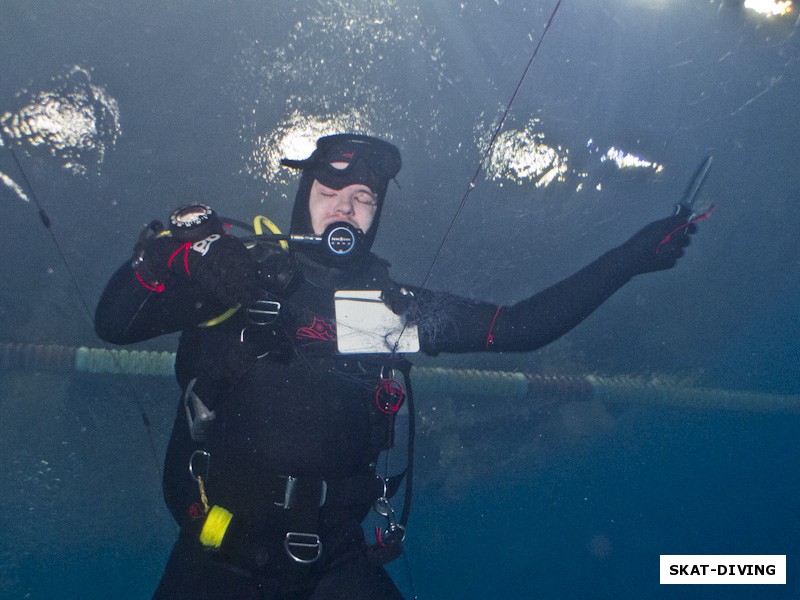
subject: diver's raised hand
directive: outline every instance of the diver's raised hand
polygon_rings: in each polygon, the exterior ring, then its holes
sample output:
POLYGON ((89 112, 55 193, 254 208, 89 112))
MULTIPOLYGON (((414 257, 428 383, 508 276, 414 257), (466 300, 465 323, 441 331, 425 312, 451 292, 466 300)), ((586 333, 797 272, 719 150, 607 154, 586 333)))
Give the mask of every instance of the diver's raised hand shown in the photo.
POLYGON ((676 214, 669 217, 652 222, 644 227, 626 242, 616 249, 619 257, 629 271, 631 276, 639 274, 669 269, 675 266, 678 259, 683 256, 685 249, 690 243, 691 237, 697 230, 697 226, 690 221, 690 214, 685 209, 679 208, 676 214))
POLYGON ((196 288, 203 295, 214 299, 227 306, 251 304, 258 296, 258 268, 250 253, 241 241, 223 231, 203 232, 206 236, 201 239, 179 239, 165 231, 157 231, 151 236, 142 236, 136 247, 133 265, 137 278, 142 285, 156 292, 163 292, 168 286, 186 283, 196 288))
POLYGON ((213 234, 206 238, 194 243, 186 252, 189 257, 189 269, 186 273, 190 280, 200 287, 203 291, 227 306, 248 305, 258 299, 258 267, 251 254, 240 240, 230 235, 222 234, 213 234))

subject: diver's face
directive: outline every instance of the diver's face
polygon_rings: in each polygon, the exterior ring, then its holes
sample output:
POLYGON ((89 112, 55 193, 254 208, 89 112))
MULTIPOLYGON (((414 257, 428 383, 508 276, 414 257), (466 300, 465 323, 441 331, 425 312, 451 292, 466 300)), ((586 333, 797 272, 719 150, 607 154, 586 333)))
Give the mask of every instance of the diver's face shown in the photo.
POLYGON ((373 222, 377 208, 377 201, 375 193, 368 187, 362 184, 353 184, 337 190, 325 186, 315 179, 311 188, 309 200, 309 212, 314 233, 318 235, 322 234, 327 226, 334 222, 346 222, 366 233, 373 222))

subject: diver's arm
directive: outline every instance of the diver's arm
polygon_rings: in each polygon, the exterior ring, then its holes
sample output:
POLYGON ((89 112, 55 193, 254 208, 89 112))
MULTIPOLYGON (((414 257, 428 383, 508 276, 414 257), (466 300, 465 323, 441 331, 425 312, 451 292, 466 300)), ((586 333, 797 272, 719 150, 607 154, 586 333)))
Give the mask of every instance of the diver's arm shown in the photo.
POLYGON ((186 282, 175 279, 160 292, 148 289, 140 283, 129 261, 114 273, 104 291, 95 312, 95 329, 100 338, 113 344, 129 344, 192 327, 224 312, 225 306, 213 300, 205 300, 186 282))
MULTIPOLYGON (((574 328, 635 275, 672 268, 689 242, 689 236, 683 234, 688 215, 679 214, 649 224, 625 243, 603 255, 573 275, 538 293, 509 307, 462 300, 456 302, 451 299, 447 308, 441 307, 447 318, 435 320, 423 316, 428 312, 424 306, 434 307, 430 314, 436 314, 434 297, 421 291, 418 321, 422 348, 425 352, 516 351, 530 351, 548 344, 574 328)), ((686 233, 693 233, 695 225, 689 225, 686 233)))
POLYGON ((140 237, 134 251, 134 260, 118 269, 104 291, 96 312, 95 327, 100 338, 113 343, 128 344, 195 326, 239 306, 249 304, 257 298, 260 282, 257 264, 243 243, 235 237, 226 233, 221 222, 212 221, 213 228, 203 228, 176 236, 151 224, 140 237), (151 235, 146 235, 150 229, 155 232, 151 235))
POLYGON ((611 251, 571 276, 536 294, 511 306, 502 306, 458 298, 449 295, 418 292, 420 300, 419 316, 417 320, 422 350, 433 355, 439 352, 514 351, 531 351, 550 343, 574 328, 631 278, 621 267, 611 251))
POLYGON ((599 258, 571 276, 536 294, 509 307, 498 307, 487 332, 485 349, 492 351, 530 351, 541 347, 557 339, 575 327, 633 277, 627 263, 616 248, 599 258))

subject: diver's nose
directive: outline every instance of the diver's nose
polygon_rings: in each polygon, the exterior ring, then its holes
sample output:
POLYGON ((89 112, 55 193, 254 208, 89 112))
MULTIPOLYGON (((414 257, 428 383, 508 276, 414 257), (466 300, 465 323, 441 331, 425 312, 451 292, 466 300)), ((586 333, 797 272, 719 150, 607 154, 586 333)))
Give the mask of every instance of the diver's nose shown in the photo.
POLYGON ((354 202, 349 194, 341 193, 337 195, 336 202, 334 206, 334 210, 336 214, 351 215, 354 213, 354 202))

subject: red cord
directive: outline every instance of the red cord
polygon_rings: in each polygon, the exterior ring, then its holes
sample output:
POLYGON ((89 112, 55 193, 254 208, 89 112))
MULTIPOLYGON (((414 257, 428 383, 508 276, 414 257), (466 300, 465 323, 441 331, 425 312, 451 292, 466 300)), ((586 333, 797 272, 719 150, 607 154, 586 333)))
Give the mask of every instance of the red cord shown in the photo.
POLYGON ((388 378, 382 380, 376 391, 375 398, 376 406, 385 414, 391 415, 396 414, 402 405, 404 398, 404 392, 401 383, 395 379, 388 378), (395 403, 383 402, 381 400, 382 392, 390 397, 395 399, 395 403))
POLYGON ((656 253, 660 254, 663 246, 669 242, 674 234, 688 227, 693 224, 710 217, 713 212, 718 206, 712 204, 707 211, 675 229, 666 235, 657 246, 656 253))
POLYGON ((154 284, 146 282, 139 273, 138 270, 135 275, 139 283, 148 290, 153 291, 160 293, 164 291, 165 287, 163 283, 156 283, 154 284))
POLYGON ((172 263, 176 256, 182 251, 184 251, 184 268, 187 276, 191 275, 190 274, 189 265, 189 251, 192 246, 191 242, 187 241, 174 251, 167 261, 168 268, 172 269, 172 263))
POLYGON ((503 306, 498 306, 497 310, 492 320, 487 336, 485 350, 489 350, 490 346, 494 344, 493 329, 497 318, 502 307, 503 306))
POLYGON ((377 545, 381 546, 382 547, 386 547, 386 545, 382 540, 381 528, 376 526, 375 528, 375 532, 377 545))

